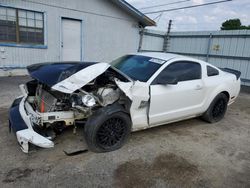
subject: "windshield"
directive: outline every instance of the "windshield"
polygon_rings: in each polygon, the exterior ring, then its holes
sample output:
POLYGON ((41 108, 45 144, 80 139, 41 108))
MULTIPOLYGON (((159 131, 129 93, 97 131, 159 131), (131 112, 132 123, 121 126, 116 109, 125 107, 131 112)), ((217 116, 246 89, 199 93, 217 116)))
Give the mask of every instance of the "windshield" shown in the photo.
POLYGON ((152 75, 159 69, 164 61, 162 60, 150 57, 134 55, 127 55, 111 62, 111 65, 125 74, 134 80, 138 80, 143 82, 147 82, 152 75))

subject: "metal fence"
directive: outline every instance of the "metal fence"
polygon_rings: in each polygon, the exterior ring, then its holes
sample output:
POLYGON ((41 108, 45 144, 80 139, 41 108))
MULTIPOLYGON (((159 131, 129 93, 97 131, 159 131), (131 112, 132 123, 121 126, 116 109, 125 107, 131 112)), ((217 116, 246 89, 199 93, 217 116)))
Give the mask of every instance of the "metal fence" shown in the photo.
POLYGON ((139 49, 141 51, 157 51, 161 52, 165 51, 167 52, 180 54, 193 57, 199 59, 204 60, 218 67, 226 67, 235 69, 241 71, 242 74, 241 79, 243 85, 250 85, 250 30, 219 31, 189 32, 174 32, 170 33, 169 37, 166 37, 166 33, 158 31, 149 30, 145 30, 141 35, 141 41, 139 49), (164 50, 164 46, 167 46, 166 50, 164 50))

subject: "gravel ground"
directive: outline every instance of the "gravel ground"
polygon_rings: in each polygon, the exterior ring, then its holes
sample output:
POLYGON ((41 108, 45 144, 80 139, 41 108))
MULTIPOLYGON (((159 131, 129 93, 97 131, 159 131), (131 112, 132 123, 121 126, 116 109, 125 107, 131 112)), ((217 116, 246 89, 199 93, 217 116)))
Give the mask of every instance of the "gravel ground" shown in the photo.
POLYGON ((90 152, 85 153, 74 156, 66 156, 63 151, 65 150, 79 148, 86 148, 81 128, 77 130, 77 134, 73 134, 73 130, 69 129, 55 139, 55 148, 51 149, 47 149, 33 148, 29 154, 22 153, 16 141, 15 135, 8 132, 8 107, 14 98, 19 95, 18 84, 28 81, 28 77, 12 77, 10 78, 0 78, 0 167, 0 187, 96 187, 206 187, 216 187, 220 188, 237 187, 250 187, 250 94, 242 91, 236 103, 230 106, 225 118, 221 122, 214 124, 209 124, 204 122, 199 119, 193 119, 138 132, 132 134, 128 142, 124 147, 117 151, 99 154, 90 152))

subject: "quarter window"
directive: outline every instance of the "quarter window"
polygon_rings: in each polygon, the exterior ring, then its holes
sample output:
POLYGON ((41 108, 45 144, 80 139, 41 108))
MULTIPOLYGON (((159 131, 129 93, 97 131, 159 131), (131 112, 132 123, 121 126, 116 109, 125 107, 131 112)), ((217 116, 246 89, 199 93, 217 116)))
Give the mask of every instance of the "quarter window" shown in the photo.
POLYGON ((0 42, 26 43, 27 44, 44 44, 44 17, 43 13, 19 9, 3 7, 0 7, 0 42))
POLYGON ((207 66, 207 76, 210 76, 208 77, 219 75, 219 71, 216 69, 210 66, 207 66))
MULTIPOLYGON (((187 61, 177 61, 179 62, 175 62, 169 65, 161 72, 159 76, 160 76, 163 74, 167 76, 174 77, 176 77, 178 81, 179 82, 193 80, 201 79, 201 65, 198 63, 187 61)), ((155 81, 154 80, 153 84, 156 84, 157 81, 155 81)), ((157 78, 155 79, 157 80, 157 78)))

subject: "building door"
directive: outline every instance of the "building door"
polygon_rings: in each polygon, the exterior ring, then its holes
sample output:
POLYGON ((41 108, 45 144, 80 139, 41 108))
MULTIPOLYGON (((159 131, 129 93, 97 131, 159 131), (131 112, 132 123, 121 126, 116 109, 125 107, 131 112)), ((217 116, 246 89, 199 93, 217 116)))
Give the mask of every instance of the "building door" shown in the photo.
POLYGON ((62 61, 81 61, 81 49, 82 44, 81 39, 81 28, 82 22, 78 20, 69 19, 65 18, 62 18, 62 28, 61 47, 61 57, 62 61))

